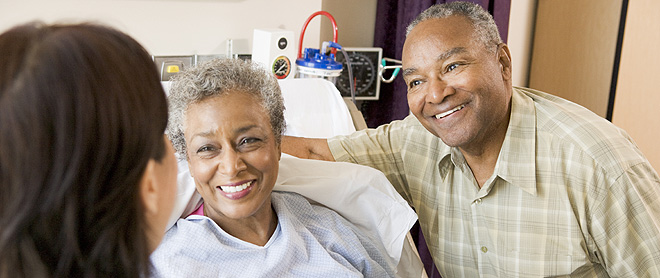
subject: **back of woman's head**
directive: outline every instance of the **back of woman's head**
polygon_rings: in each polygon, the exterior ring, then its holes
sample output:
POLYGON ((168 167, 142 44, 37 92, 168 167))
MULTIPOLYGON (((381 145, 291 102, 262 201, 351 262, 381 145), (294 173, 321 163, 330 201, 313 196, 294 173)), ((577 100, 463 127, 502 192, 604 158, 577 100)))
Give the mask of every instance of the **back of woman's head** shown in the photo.
POLYGON ((136 277, 148 271, 148 246, 144 233, 145 225, 138 185, 149 159, 160 161, 164 154, 163 134, 167 121, 167 104, 155 67, 147 52, 134 40, 122 33, 107 27, 92 24, 50 25, 32 23, 13 28, 0 36, 0 132, 0 252, 0 277, 39 277, 43 276, 64 277, 100 277, 109 276, 136 277))

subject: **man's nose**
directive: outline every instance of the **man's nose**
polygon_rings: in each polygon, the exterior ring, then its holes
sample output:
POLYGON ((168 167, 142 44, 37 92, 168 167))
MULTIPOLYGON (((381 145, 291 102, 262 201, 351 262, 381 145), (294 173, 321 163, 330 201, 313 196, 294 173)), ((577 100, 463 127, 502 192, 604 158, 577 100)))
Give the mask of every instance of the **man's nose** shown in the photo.
POLYGON ((238 175, 242 171, 246 169, 247 167, 241 156, 237 151, 231 149, 229 150, 225 150, 222 155, 221 159, 219 163, 218 170, 223 176, 230 177, 234 177, 238 175))
POLYGON ((433 79, 428 82, 430 83, 428 87, 429 89, 426 94, 426 103, 441 103, 445 98, 453 93, 453 87, 447 84, 447 82, 440 79, 433 79))

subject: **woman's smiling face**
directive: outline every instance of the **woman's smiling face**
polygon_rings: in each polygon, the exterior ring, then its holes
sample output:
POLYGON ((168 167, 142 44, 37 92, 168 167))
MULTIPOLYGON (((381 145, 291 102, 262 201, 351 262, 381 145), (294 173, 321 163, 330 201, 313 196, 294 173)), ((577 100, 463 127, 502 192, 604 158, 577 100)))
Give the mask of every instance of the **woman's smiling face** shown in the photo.
POLYGON ((197 191, 202 195, 205 205, 204 214, 219 223, 222 218, 237 220, 263 213, 271 213, 271 193, 277 177, 281 150, 275 139, 268 114, 256 98, 248 93, 233 91, 216 97, 212 97, 190 105, 186 111, 184 135, 187 147, 189 167, 195 182, 197 191))

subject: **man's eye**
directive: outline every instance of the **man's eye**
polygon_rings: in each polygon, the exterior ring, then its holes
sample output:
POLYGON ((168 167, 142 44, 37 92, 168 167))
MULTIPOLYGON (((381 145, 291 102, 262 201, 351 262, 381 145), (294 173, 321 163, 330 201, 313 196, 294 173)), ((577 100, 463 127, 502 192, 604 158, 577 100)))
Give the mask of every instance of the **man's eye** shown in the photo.
POLYGON ((422 82, 418 80, 414 80, 409 83, 409 88, 412 88, 420 84, 422 82))
POLYGON ((458 67, 460 65, 456 63, 451 63, 453 64, 448 65, 446 69, 446 72, 448 72, 452 71, 458 67))

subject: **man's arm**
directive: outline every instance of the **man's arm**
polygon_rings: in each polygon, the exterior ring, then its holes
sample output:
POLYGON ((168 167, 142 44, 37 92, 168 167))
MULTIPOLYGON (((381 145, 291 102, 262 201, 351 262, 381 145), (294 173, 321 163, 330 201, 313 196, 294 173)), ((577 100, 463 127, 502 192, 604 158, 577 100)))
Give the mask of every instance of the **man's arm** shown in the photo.
POLYGON ((598 206, 593 208, 595 213, 591 216, 589 229, 600 233, 592 233, 599 254, 610 277, 620 277, 629 275, 633 277, 660 277, 660 180, 651 165, 647 163, 640 163, 627 170, 623 175, 619 176, 614 184, 608 185, 605 196, 598 206))
POLYGON ((282 139, 282 152, 301 158, 322 160, 331 161, 335 161, 329 147, 326 139, 306 138, 301 137, 283 136, 282 139))

